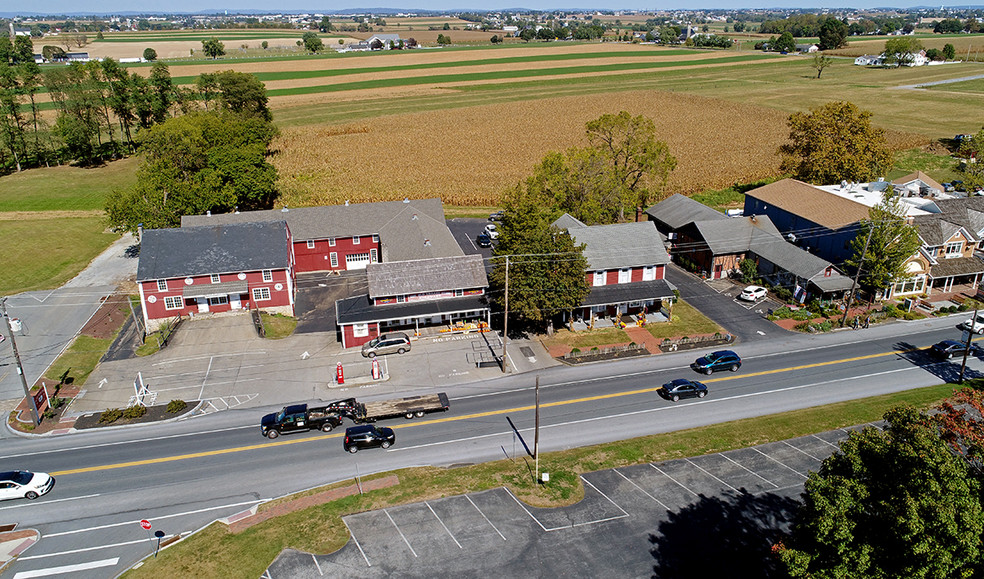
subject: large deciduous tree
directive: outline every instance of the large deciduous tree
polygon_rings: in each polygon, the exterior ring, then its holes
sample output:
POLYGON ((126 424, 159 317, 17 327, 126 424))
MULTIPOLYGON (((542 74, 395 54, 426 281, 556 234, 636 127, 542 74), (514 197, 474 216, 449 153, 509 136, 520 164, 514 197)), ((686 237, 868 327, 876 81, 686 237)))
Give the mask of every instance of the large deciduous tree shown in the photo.
POLYGON ((818 46, 820 50, 830 50, 840 48, 846 45, 846 39, 848 35, 848 25, 834 17, 827 17, 820 26, 818 46))
POLYGON ((568 233, 550 225, 560 215, 550 198, 538 191, 517 187, 507 196, 496 252, 495 266, 490 276, 491 299, 501 310, 505 308, 505 296, 508 255, 508 305, 510 322, 517 322, 518 328, 542 330, 554 315, 572 310, 580 305, 588 292, 585 274, 587 264, 583 254, 583 245, 576 245, 568 233))
POLYGON ((906 266, 907 260, 912 257, 921 245, 917 229, 906 220, 904 208, 899 198, 890 189, 885 193, 882 203, 869 208, 869 218, 862 221, 856 237, 851 241, 852 257, 847 260, 847 265, 860 270, 859 286, 873 296, 895 283, 905 280, 909 275, 906 266))
POLYGON ((833 578, 840 577, 905 577, 909 578, 970 577, 978 570, 981 554, 981 535, 984 526, 979 483, 969 475, 966 464, 951 451, 926 418, 910 408, 900 407, 886 413, 887 426, 883 431, 870 427, 852 434, 840 446, 840 450, 825 461, 818 472, 810 474, 805 486, 804 504, 798 515, 789 544, 777 546, 776 552, 793 577, 833 578))
POLYGON ((214 59, 225 54, 224 48, 224 44, 214 37, 202 41, 202 50, 207 57, 214 59))
POLYGON ((886 41, 884 52, 886 63, 894 63, 898 67, 912 63, 916 53, 922 50, 922 44, 920 40, 916 38, 908 36, 899 36, 886 41))
POLYGON ((269 144, 277 130, 268 120, 256 115, 241 115, 226 111, 193 112, 169 119, 143 133, 140 151, 142 162, 137 172, 137 184, 130 189, 113 191, 108 198, 106 209, 110 224, 117 231, 135 231, 141 222, 145 228, 177 227, 182 215, 232 211, 237 207, 243 210, 269 208, 276 196, 276 170, 266 159, 269 144))
POLYGON ((871 125, 871 113, 860 109, 850 102, 832 102, 813 109, 808 113, 801 112, 790 115, 788 122, 790 130, 789 141, 778 149, 782 159, 782 170, 793 174, 796 178, 816 184, 833 184, 843 180, 856 181, 868 181, 883 175, 892 165, 892 155, 888 147, 883 130, 871 125))
POLYGON ((318 53, 324 49, 324 45, 322 40, 314 31, 308 31, 303 34, 302 39, 302 43, 305 49, 313 53, 318 53))

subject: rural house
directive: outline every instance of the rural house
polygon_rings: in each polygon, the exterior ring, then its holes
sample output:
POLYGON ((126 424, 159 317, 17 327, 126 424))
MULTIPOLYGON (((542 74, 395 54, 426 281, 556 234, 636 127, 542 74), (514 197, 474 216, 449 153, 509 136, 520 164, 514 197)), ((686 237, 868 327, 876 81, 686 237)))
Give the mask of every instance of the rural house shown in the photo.
POLYGON ((446 224, 441 199, 435 199, 411 200, 339 205, 187 216, 182 217, 182 227, 222 224, 285 221, 291 231, 297 272, 330 271, 342 271, 364 269, 371 263, 412 260, 464 255, 446 224))
POLYGON ((984 272, 984 263, 977 253, 984 241, 984 197, 972 197, 936 200, 940 213, 915 216, 913 222, 917 229, 922 245, 919 250, 909 261, 907 265, 910 277, 899 281, 886 292, 886 297, 892 297, 930 293, 934 290, 946 293, 958 291, 960 286, 971 289, 977 288, 984 272))
POLYGON ((485 293, 488 282, 482 255, 462 255, 446 257, 370 264, 366 269, 369 293, 340 300, 335 303, 337 326, 343 348, 357 347, 386 331, 403 330, 419 336, 422 330, 439 326, 448 327, 457 322, 488 325, 490 312, 485 293))
POLYGON ((137 283, 147 332, 154 331, 167 321, 176 317, 254 309, 293 315, 295 287, 292 247, 288 225, 281 221, 151 230, 142 231, 137 276, 137 283))
POLYGON ((664 305, 669 305, 674 298, 674 287, 664 279, 669 257, 655 225, 649 221, 589 226, 565 213, 553 225, 568 232, 576 245, 585 244, 583 254, 587 261, 586 283, 589 287, 589 293, 582 303, 582 308, 573 314, 575 320, 589 321, 599 317, 612 317, 649 311, 657 311, 664 305))

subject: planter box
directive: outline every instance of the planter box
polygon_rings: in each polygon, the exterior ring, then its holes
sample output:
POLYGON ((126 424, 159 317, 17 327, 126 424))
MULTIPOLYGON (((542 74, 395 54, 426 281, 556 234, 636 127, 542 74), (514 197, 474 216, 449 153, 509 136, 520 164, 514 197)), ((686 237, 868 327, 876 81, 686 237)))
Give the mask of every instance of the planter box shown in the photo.
POLYGON ((701 348, 719 346, 734 343, 734 336, 728 334, 720 337, 706 337, 682 341, 663 342, 658 346, 663 353, 685 350, 691 350, 701 348))
POLYGON ((625 346, 614 346, 577 352, 571 352, 557 359, 567 363, 574 364, 608 360, 647 355, 650 354, 644 345, 634 344, 630 344, 625 346))

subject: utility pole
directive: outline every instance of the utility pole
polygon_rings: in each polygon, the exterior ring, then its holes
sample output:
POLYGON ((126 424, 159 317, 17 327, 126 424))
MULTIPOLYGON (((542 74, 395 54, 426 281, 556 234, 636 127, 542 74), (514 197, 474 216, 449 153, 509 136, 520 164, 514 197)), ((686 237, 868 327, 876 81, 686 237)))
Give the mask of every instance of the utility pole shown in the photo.
POLYGON ((979 304, 975 299, 975 307, 974 314, 971 320, 970 328, 967 332, 967 338, 964 351, 958 383, 963 383, 965 374, 966 364, 970 349, 975 326, 976 326, 979 304))
POLYGON ((871 224, 867 238, 859 261, 857 270, 853 279, 844 314, 840 322, 840 326, 844 327, 851 307, 861 271, 866 254, 875 226, 874 222, 871 222, 871 224))
POLYGON ((538 462, 538 445, 540 429, 539 395, 539 375, 537 375, 535 385, 535 423, 534 446, 535 472, 536 481, 539 481, 540 477, 538 462))
POLYGON ((33 424, 37 426, 40 422, 38 410, 33 396, 31 396, 15 340, 14 332, 11 328, 10 321, 6 309, 6 296, 0 300, 0 311, 5 322, 17 368, 17 371, 20 377, 25 396, 29 402, 32 412, 33 424))
POLYGON ((504 304, 504 324, 503 335, 502 358, 502 370, 504 374, 507 373, 507 357, 506 348, 508 340, 508 308, 509 286, 509 256, 505 256, 505 281, 504 304))

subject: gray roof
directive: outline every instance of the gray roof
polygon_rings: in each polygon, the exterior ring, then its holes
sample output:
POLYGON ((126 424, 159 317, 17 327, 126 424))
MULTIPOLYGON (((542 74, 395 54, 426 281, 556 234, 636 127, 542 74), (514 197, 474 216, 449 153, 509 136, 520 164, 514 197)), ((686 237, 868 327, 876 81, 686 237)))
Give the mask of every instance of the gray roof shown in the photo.
POLYGON ((932 265, 930 269, 930 278, 937 279, 958 276, 984 273, 984 261, 974 255, 970 257, 945 259, 941 259, 938 264, 932 265))
POLYGON ((366 268, 370 298, 480 288, 485 288, 488 284, 483 257, 479 255, 466 255, 464 256, 369 264, 366 268))
POLYGON ((565 213, 551 224, 559 229, 568 230, 575 228, 587 227, 587 225, 567 213, 565 213))
POLYGON ((664 245, 653 223, 648 221, 605 225, 568 229, 576 244, 585 244, 583 253, 587 261, 589 270, 606 270, 666 264, 670 261, 664 245))
POLYGON ((590 287, 589 292, 582 303, 582 306, 589 306, 612 305, 654 299, 668 299, 674 296, 675 286, 666 280, 657 280, 624 284, 616 284, 590 287))
POLYGON ((767 215, 756 216, 727 218, 723 220, 695 221, 694 225, 714 255, 733 253, 738 253, 748 250, 759 239, 770 240, 777 237, 782 242, 782 236, 767 215))
POLYGON ((984 230, 984 197, 971 197, 967 198, 939 199, 935 201, 942 213, 937 214, 921 215, 913 217, 913 223, 918 229, 919 235, 925 246, 937 246, 945 243, 961 226, 970 235, 972 241, 979 241, 984 230))
POLYGON ((769 238, 760 235, 754 242, 750 248, 752 252, 801 279, 809 281, 825 292, 848 290, 852 285, 852 279, 842 274, 827 261, 789 243, 780 236, 769 238))
POLYGON ((441 199, 426 199, 325 206, 206 215, 186 215, 181 218, 182 227, 216 224, 286 221, 296 242, 331 238, 350 237, 378 234, 382 244, 382 261, 395 261, 464 255, 446 224, 441 199))
POLYGON ((288 268, 290 264, 290 250, 286 225, 283 221, 267 223, 251 223, 150 230, 145 230, 142 235, 137 276, 138 281, 189 276, 288 268))
POLYGON ((490 308, 485 295, 467 296, 455 298, 419 301, 378 306, 372 303, 368 295, 364 294, 359 296, 339 300, 335 302, 336 320, 339 325, 379 322, 394 320, 429 318, 435 316, 473 312, 480 312, 480 317, 485 317, 490 308))
POLYGON ((675 230, 694 221, 704 221, 728 219, 724 214, 683 195, 674 194, 646 210, 647 214, 657 221, 665 225, 671 230, 675 230))

